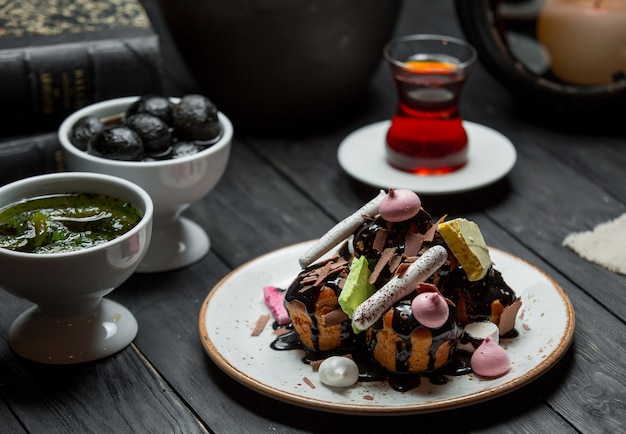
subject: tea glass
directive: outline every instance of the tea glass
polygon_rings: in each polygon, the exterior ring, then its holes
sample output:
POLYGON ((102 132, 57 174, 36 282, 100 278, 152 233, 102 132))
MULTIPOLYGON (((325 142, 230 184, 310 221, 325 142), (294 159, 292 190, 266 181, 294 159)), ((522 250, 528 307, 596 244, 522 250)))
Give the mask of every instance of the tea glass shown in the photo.
POLYGON ((399 99, 398 105, 386 137, 386 153, 388 163, 397 169, 422 175, 445 174, 460 169, 467 163, 468 139, 459 111, 459 101, 462 89, 470 71, 477 59, 476 50, 465 41, 444 35, 424 35, 404 36, 389 42, 384 49, 384 56, 390 66, 399 99))

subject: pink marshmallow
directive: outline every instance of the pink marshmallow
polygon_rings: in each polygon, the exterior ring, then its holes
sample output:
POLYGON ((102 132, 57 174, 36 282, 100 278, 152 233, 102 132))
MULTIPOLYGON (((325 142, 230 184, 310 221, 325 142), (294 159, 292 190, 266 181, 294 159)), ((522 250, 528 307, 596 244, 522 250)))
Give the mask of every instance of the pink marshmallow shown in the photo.
POLYGON ((412 312, 414 317, 423 325, 429 328, 438 328, 445 324, 449 316, 449 308, 447 303, 443 297, 437 292, 423 292, 414 298, 412 302, 412 312))
POLYGON ((278 324, 282 325, 290 323, 290 319, 286 309, 284 306, 284 291, 281 290, 273 286, 265 286, 263 289, 265 302, 278 324))
POLYGON ((482 343, 473 354, 470 361, 472 370, 480 376, 490 378, 498 377, 507 373, 510 369, 510 359, 505 350, 487 336, 482 343))
POLYGON ((413 191, 406 189, 401 189, 395 190, 390 188, 387 195, 382 200, 379 206, 379 211, 382 218, 389 222, 399 222, 411 219, 413 217, 421 210, 421 201, 418 195, 413 191))

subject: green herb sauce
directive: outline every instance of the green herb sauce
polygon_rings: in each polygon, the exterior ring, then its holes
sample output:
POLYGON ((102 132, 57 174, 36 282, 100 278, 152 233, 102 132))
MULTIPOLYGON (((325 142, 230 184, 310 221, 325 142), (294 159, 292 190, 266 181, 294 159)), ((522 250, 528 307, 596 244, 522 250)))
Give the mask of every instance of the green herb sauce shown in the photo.
POLYGON ((106 195, 79 193, 81 194, 67 194, 49 195, 32 198, 17 202, 0 209, 0 247, 17 251, 31 253, 46 253, 67 252, 92 247, 113 239, 129 231, 141 220, 143 214, 128 203, 106 195))

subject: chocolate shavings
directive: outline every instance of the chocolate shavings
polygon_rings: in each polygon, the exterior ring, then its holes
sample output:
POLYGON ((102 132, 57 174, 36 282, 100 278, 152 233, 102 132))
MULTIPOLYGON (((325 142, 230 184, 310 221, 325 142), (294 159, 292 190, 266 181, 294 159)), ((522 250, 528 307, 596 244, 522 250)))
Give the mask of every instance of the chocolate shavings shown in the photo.
POLYGON ((322 322, 323 326, 327 327, 339 324, 350 317, 340 308, 339 308, 322 315, 322 322))
POLYGON ((251 336, 259 336, 265 327, 270 318, 270 314, 262 314, 264 315, 260 315, 251 334, 251 336))

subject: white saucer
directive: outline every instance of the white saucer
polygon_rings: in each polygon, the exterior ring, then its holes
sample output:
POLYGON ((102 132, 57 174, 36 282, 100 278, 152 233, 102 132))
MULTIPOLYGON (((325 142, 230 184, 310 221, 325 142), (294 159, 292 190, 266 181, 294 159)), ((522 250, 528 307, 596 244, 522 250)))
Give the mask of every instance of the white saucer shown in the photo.
POLYGON ((463 123, 468 135, 468 162, 466 166, 452 173, 441 175, 417 175, 395 169, 387 163, 385 150, 386 144, 385 137, 391 122, 387 120, 365 126, 347 136, 340 145, 338 151, 339 164, 351 176, 361 182, 379 188, 406 188, 422 194, 446 194, 459 193, 480 188, 495 182, 508 174, 515 164, 517 155, 515 148, 510 140, 500 133, 488 127, 468 121, 463 123))

